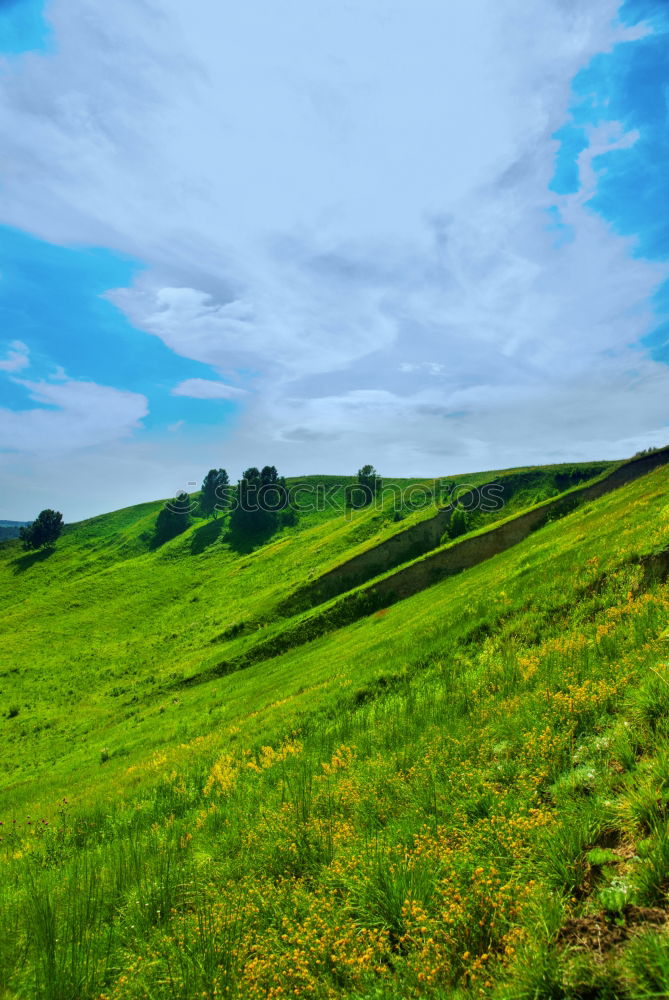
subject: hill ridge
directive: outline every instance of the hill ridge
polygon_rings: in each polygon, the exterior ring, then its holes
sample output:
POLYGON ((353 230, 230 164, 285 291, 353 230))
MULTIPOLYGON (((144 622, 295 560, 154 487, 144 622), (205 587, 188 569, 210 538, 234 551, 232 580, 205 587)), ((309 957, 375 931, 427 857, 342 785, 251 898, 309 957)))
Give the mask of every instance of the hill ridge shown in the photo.
MULTIPOLYGON (((669 446, 650 455, 630 459, 582 486, 576 486, 556 497, 449 544, 361 583, 344 593, 335 592, 332 600, 322 594, 321 581, 336 573, 336 568, 303 589, 298 595, 297 614, 307 609, 300 606, 299 599, 305 593, 313 594, 313 606, 326 605, 291 625, 290 620, 278 633, 255 644, 235 658, 223 660, 201 672, 176 682, 176 688, 204 683, 278 655, 407 598, 454 574, 467 570, 521 542, 549 521, 564 516, 582 504, 602 497, 669 463, 669 446)), ((396 535, 355 558, 356 562, 369 553, 371 566, 375 568, 379 550, 395 542, 396 535)), ((431 522, 446 525, 452 511, 451 506, 435 515, 431 522)), ((289 598, 277 610, 288 617, 293 606, 289 598)), ((411 535, 426 523, 422 522, 406 530, 411 535)))

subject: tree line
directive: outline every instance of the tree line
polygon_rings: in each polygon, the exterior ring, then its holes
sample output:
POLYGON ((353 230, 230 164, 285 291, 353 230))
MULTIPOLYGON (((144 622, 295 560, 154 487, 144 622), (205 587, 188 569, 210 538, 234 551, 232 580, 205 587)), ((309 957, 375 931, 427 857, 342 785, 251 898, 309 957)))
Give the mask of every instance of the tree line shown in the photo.
MULTIPOLYGON (((204 477, 197 501, 184 491, 168 502, 158 515, 156 523, 155 543, 160 544, 181 533, 188 527, 194 514, 207 518, 217 518, 219 514, 229 513, 229 526, 233 533, 249 536, 265 536, 285 525, 294 525, 297 521, 297 511, 290 506, 286 480, 273 464, 260 468, 254 466, 245 470, 236 484, 232 484, 225 468, 211 468, 204 477)), ((359 469, 354 482, 345 487, 345 502, 348 509, 361 509, 370 505, 382 487, 382 479, 374 467, 368 464, 359 469)))
MULTIPOLYGON (((297 521, 297 511, 290 506, 286 480, 273 464, 260 468, 250 467, 244 471, 236 485, 232 485, 227 471, 223 468, 212 468, 205 474, 198 499, 194 500, 187 492, 180 492, 159 511, 155 525, 154 544, 159 545, 185 531, 192 521, 192 514, 197 513, 200 517, 217 519, 219 514, 229 512, 229 526, 232 533, 252 537, 268 536, 283 525, 294 525, 297 521)), ((62 532, 64 525, 62 513, 45 508, 34 521, 20 529, 20 536, 24 549, 29 550, 52 548, 62 532)), ((365 464, 358 470, 354 481, 345 487, 345 504, 347 509, 358 510, 370 506, 382 489, 383 480, 372 464, 365 464)), ((456 537, 471 529, 468 513, 456 505, 448 530, 450 537, 456 537)))
POLYGON ((230 512, 230 530, 237 535, 258 536, 267 535, 282 525, 296 523, 296 512, 288 508, 288 494, 285 477, 279 475, 276 465, 266 465, 261 469, 250 467, 244 471, 236 485, 232 485, 227 471, 222 468, 209 470, 203 480, 198 500, 194 502, 188 494, 180 493, 159 512, 156 524, 156 539, 161 543, 184 531, 191 521, 191 515, 196 512, 203 517, 216 519, 220 513, 230 512))

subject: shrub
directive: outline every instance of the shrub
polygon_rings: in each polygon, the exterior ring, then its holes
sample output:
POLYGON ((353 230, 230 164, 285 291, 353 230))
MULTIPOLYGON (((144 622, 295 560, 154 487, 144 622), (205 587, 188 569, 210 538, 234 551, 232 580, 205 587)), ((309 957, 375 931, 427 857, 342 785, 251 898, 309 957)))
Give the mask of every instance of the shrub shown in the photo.
POLYGON ((20 529, 20 536, 24 549, 31 550, 52 547, 62 532, 64 526, 62 513, 50 509, 42 510, 36 520, 20 529))

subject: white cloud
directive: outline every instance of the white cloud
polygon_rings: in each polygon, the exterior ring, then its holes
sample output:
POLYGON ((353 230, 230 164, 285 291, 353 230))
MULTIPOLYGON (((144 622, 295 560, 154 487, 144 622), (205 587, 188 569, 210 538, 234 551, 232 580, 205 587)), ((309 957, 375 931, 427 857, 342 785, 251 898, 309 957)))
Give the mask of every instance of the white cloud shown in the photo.
POLYGON ((45 382, 35 382, 14 378, 15 382, 28 390, 30 399, 39 405, 33 408, 21 410, 0 409, 0 449, 18 452, 43 453, 66 453, 93 446, 102 446, 129 435, 140 426, 140 420, 148 414, 147 400, 143 395, 90 382, 70 380, 56 384, 45 382))
POLYGON ((15 340, 10 343, 8 352, 6 358, 0 361, 0 371, 10 372, 10 373, 22 370, 30 365, 29 350, 27 346, 19 340, 15 340))
POLYGON ((192 378, 183 381, 171 390, 173 395, 209 400, 221 399, 228 400, 241 398, 247 395, 247 391, 238 387, 200 378, 192 378))
MULTIPOLYGON (((344 471, 370 460, 387 473, 441 473, 534 460, 606 456, 665 437, 666 367, 649 361, 636 344, 653 322, 648 299, 667 269, 631 256, 630 243, 614 234, 584 205, 594 183, 592 153, 634 140, 612 126, 592 134, 593 148, 580 159, 584 192, 560 200, 564 230, 551 230, 553 133, 565 120, 572 77, 591 57, 628 33, 612 24, 619 0, 527 4, 526 0, 476 0, 461 6, 430 0, 370 0, 364 4, 291 0, 287 9, 268 0, 225 6, 205 0, 124 5, 51 0, 57 54, 23 60, 5 74, 0 120, 6 140, 2 220, 57 242, 101 245, 134 255, 146 264, 133 286, 107 293, 139 329, 162 340, 177 355, 213 366, 223 381, 188 378, 173 390, 178 395, 223 399, 235 384, 254 385, 226 442, 224 464, 275 461, 287 472, 344 471)), ((154 452, 185 468, 207 434, 182 425, 166 444, 152 440, 154 452)), ((118 400, 120 428, 136 426, 133 407, 118 400)))
POLYGON ((406 373, 423 372, 427 374, 434 375, 440 374, 446 370, 446 365, 436 362, 424 361, 419 363, 407 362, 401 362, 398 367, 399 371, 406 373))

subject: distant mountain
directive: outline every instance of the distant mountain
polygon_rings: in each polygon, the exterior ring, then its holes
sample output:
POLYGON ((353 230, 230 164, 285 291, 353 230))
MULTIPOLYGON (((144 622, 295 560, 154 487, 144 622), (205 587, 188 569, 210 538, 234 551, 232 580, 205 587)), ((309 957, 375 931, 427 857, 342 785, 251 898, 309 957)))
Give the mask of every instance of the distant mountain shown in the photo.
POLYGON ((30 522, 21 521, 3 520, 0 519, 0 541, 8 539, 18 538, 20 529, 23 525, 24 526, 30 522))

